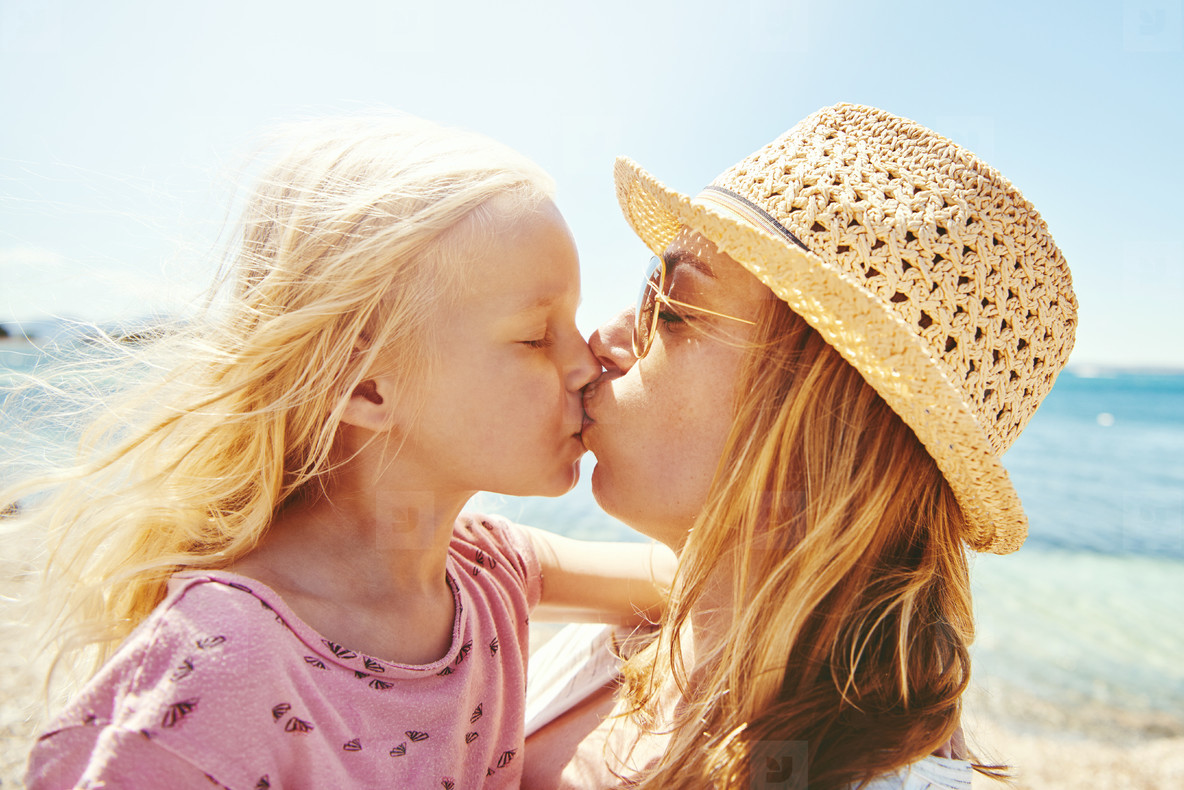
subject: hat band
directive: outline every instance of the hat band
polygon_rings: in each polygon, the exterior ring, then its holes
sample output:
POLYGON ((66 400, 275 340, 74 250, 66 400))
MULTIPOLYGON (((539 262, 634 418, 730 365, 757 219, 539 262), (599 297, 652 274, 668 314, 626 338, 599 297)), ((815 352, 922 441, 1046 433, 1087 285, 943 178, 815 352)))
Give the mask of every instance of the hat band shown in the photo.
POLYGON ((807 246, 775 218, 759 206, 740 195, 727 189, 713 185, 707 185, 698 196, 699 200, 715 204, 738 215, 750 223, 789 240, 806 252, 811 252, 807 246))

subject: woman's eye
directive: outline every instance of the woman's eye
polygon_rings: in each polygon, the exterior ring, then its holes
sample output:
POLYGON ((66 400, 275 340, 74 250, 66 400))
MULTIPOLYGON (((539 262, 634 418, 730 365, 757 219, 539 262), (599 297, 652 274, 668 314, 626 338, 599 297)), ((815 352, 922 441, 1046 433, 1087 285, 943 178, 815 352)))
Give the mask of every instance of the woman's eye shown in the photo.
POLYGON ((696 318, 691 314, 676 311, 673 307, 668 306, 658 312, 658 317, 660 322, 664 328, 674 330, 689 324, 693 322, 696 318))
POLYGON ((534 340, 523 341, 523 344, 533 349, 545 349, 549 347, 553 344, 553 339, 548 335, 541 338, 534 340))
POLYGON ((670 309, 665 309, 658 312, 658 317, 661 322, 665 324, 680 324, 684 322, 684 317, 670 309))

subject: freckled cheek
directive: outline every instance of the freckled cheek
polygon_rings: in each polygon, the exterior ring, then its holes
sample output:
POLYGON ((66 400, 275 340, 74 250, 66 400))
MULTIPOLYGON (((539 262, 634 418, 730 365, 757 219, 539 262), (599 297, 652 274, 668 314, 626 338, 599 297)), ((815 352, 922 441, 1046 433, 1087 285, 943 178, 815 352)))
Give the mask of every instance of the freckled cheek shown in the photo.
POLYGON ((665 466, 677 465, 679 455, 694 445, 695 421, 691 404, 683 403, 677 392, 658 387, 641 388, 623 378, 613 382, 612 407, 604 415, 597 414, 598 422, 606 428, 622 460, 655 463, 665 466))

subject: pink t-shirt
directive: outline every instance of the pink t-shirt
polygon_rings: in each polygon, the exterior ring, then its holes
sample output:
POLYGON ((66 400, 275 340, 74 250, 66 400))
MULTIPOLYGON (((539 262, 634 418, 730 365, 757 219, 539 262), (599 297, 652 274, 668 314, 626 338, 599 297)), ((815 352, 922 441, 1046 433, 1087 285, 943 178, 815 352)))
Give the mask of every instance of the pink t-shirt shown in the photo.
POLYGON ((539 564, 524 533, 502 519, 463 515, 455 526, 446 567, 456 606, 452 643, 446 656, 429 665, 396 665, 328 641, 297 618, 274 592, 253 579, 217 571, 188 571, 174 575, 166 598, 39 739, 31 754, 27 783, 34 790, 68 787, 271 788, 516 788, 520 780, 529 613, 540 597, 539 564))

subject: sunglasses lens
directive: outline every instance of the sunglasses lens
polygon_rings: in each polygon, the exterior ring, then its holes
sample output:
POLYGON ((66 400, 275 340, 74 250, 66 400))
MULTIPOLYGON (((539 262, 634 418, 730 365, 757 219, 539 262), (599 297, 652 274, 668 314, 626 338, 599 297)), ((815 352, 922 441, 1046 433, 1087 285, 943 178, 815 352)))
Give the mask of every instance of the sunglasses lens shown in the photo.
POLYGON ((653 258, 647 271, 647 275, 639 294, 635 313, 636 319, 632 338, 635 356, 640 358, 646 354, 652 341, 652 334, 656 323, 657 301, 656 297, 663 283, 663 271, 661 259, 653 258))

